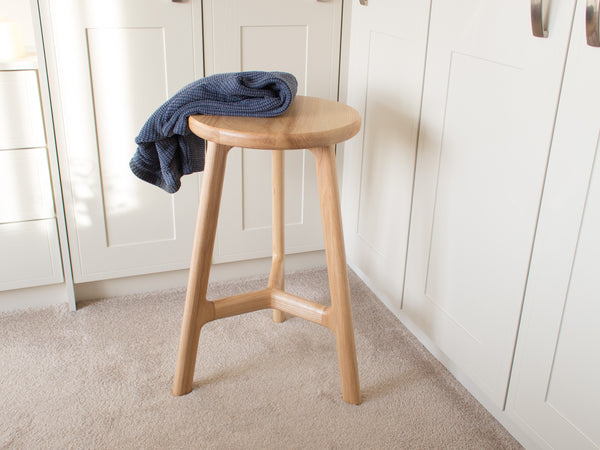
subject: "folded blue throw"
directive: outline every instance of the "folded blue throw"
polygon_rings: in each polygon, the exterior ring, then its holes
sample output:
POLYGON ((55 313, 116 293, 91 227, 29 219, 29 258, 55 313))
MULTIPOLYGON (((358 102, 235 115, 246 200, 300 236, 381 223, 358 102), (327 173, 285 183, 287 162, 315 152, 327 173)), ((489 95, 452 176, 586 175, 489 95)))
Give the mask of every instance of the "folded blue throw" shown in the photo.
POLYGON ((170 193, 175 193, 180 187, 181 176, 204 170, 205 142, 190 131, 188 124, 189 116, 199 114, 256 117, 274 117, 284 112, 292 102, 297 92, 297 80, 292 74, 281 72, 265 72, 254 71, 248 72, 217 74, 193 82, 183 88, 155 111, 143 126, 135 141, 138 146, 137 150, 130 162, 131 171, 141 179, 157 186, 170 193))

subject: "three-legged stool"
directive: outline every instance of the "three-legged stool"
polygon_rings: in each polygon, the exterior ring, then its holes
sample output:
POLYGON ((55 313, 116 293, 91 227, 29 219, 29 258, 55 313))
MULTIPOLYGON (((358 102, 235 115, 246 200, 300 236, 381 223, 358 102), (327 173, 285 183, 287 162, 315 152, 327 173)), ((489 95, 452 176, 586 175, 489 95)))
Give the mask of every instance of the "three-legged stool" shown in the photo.
POLYGON ((360 128, 361 120, 359 114, 352 108, 337 102, 310 97, 298 96, 284 114, 274 118, 250 118, 223 116, 193 116, 188 120, 191 131, 207 141, 206 158, 186 300, 173 389, 173 395, 188 394, 192 388, 200 331, 205 323, 226 317, 268 308, 274 309, 274 321, 282 322, 285 312, 327 327, 334 333, 336 341, 343 399, 350 404, 360 404, 361 400, 340 209, 334 146, 354 136, 360 128), (273 214, 273 245, 272 266, 267 288, 259 291, 237 295, 210 302, 206 297, 227 155, 229 150, 236 146, 246 148, 272 150, 273 214), (315 158, 331 300, 330 307, 284 292, 284 150, 311 149, 315 158))

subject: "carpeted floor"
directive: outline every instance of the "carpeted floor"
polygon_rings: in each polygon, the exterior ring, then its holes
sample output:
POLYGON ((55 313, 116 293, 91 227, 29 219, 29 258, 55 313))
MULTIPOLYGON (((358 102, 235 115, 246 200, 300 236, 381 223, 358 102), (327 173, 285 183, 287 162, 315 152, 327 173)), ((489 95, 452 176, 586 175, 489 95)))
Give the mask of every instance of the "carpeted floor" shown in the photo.
MULTIPOLYGON (((0 448, 34 449, 137 448, 281 449, 285 448, 398 449, 509 449, 521 447, 505 429, 427 352, 352 272, 350 280, 363 405, 351 406, 341 400, 334 337, 327 329, 294 317, 279 325, 271 322, 271 311, 261 311, 206 324, 201 335, 194 390, 184 397, 174 397, 170 394, 185 294, 182 289, 81 303, 77 312, 69 312, 65 306, 0 314, 0 448)), ((324 269, 289 274, 285 281, 288 292, 328 304, 327 275, 324 269)), ((212 299, 265 287, 266 277, 211 285, 208 296, 212 299)))

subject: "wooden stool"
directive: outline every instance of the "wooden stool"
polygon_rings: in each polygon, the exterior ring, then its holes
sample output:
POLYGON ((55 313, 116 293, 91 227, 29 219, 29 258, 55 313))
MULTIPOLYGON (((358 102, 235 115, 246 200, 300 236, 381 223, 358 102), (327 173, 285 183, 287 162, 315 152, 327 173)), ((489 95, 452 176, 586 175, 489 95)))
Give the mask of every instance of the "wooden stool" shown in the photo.
POLYGON ((343 399, 350 404, 360 404, 361 400, 341 218, 334 145, 353 137, 360 128, 361 120, 359 114, 351 107, 332 101, 310 97, 298 96, 284 114, 274 118, 248 118, 224 116, 191 116, 188 124, 193 132, 207 141, 205 172, 203 177, 196 230, 173 389, 173 395, 188 394, 192 388, 200 331, 204 324, 214 320, 267 308, 274 309, 274 321, 282 322, 286 312, 324 326, 333 331, 336 341, 343 399), (273 218, 273 246, 272 265, 267 288, 259 291, 229 297, 209 302, 206 296, 228 150, 235 147, 272 150, 273 218), (315 157, 331 300, 331 308, 285 292, 284 287, 284 150, 301 149, 309 148, 315 157))

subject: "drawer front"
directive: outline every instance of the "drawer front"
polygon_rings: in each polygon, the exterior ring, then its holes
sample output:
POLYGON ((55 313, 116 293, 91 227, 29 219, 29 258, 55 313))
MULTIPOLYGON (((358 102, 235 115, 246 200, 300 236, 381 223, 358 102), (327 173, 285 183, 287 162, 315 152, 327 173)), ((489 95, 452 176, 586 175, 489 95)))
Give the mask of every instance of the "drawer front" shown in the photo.
POLYGON ((59 243, 56 223, 54 219, 4 224, 0 224, 0 291, 57 283, 63 282, 59 243))
POLYGON ((18 71, 0 71, 0 149, 43 147, 46 143, 37 76, 36 70, 20 70, 18 71))
POLYGON ((10 150, 0 150, 0 223, 5 223, 21 221, 51 218, 55 215, 48 161, 45 148, 34 148, 30 149, 10 150))

